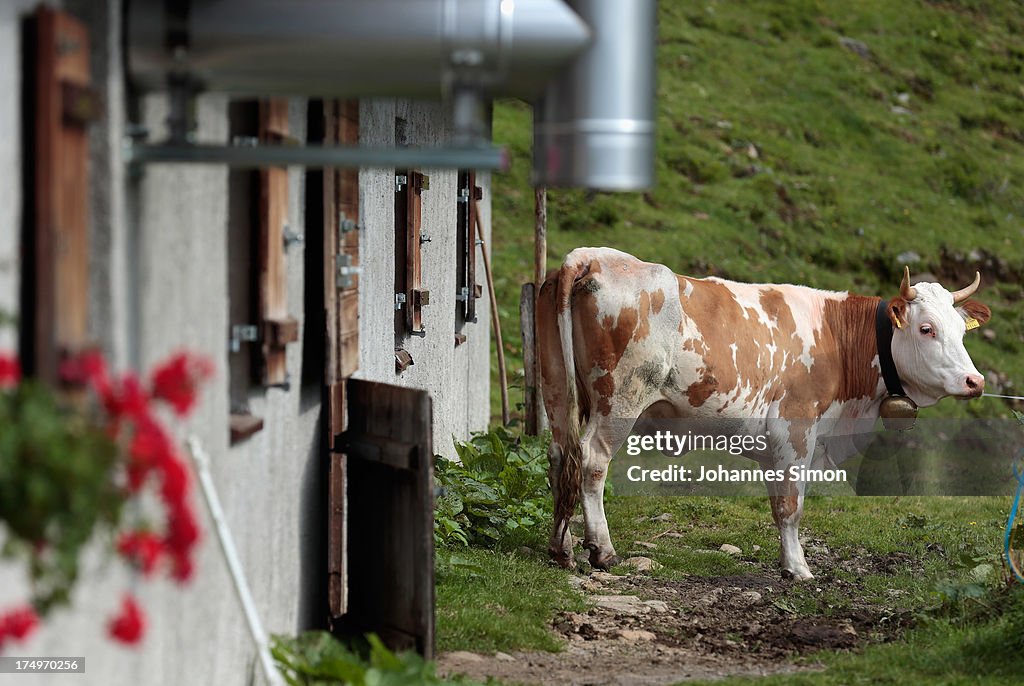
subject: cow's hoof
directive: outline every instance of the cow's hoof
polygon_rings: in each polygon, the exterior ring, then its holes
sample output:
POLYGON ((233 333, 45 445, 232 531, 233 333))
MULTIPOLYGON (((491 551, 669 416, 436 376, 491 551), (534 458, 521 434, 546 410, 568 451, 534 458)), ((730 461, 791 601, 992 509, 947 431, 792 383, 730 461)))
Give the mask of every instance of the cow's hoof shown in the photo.
POLYGON ((591 566, 596 569, 607 571, 621 562, 620 557, 613 553, 609 554, 603 554, 598 550, 595 549, 590 552, 589 561, 591 566))
POLYGON ((789 581, 802 581, 809 580, 814 578, 809 570, 797 570, 783 569, 781 572, 782 579, 789 581))
POLYGON ((549 548, 548 552, 551 560, 560 567, 567 569, 571 569, 575 567, 575 562, 571 553, 571 551, 549 548))

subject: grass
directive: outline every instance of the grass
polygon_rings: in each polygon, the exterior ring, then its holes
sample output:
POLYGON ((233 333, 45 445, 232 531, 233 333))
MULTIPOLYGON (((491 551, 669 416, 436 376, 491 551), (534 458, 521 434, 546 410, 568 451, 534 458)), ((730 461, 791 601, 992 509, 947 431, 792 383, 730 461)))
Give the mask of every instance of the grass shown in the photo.
POLYGON ((539 557, 519 553, 469 548, 455 551, 439 550, 437 590, 437 647, 439 651, 454 650, 469 650, 489 653, 513 650, 537 650, 556 651, 561 649, 561 643, 549 629, 550 619, 560 610, 579 611, 586 607, 581 594, 571 589, 568 583, 569 571, 551 567, 539 557))
MULTIPOLYGON (((993 340, 971 335, 967 345, 980 370, 999 372, 1024 385, 1024 320, 1019 314, 1024 264, 1024 55, 1017 38, 1024 30, 1024 4, 992 1, 924 2, 778 0, 755 3, 710 1, 697 4, 671 0, 659 4, 657 182, 646 194, 608 194, 569 190, 549 190, 548 267, 555 267, 572 248, 591 244, 617 247, 691 275, 715 274, 746 281, 790 282, 870 294, 894 294, 905 262, 915 274, 930 272, 956 288, 966 285, 975 269, 983 270, 983 299, 993 307, 993 340), (860 41, 869 51, 862 56, 842 43, 843 38, 860 41)), ((533 194, 529 182, 531 109, 521 102, 502 102, 495 107, 494 138, 511 150, 512 171, 494 177, 494 266, 497 295, 513 385, 519 384, 522 366, 518 311, 519 287, 533 277, 533 194)), ((955 406, 947 401, 931 412, 939 415, 1004 412, 994 400, 955 406)), ((496 378, 492 386, 492 408, 499 408, 496 378)))

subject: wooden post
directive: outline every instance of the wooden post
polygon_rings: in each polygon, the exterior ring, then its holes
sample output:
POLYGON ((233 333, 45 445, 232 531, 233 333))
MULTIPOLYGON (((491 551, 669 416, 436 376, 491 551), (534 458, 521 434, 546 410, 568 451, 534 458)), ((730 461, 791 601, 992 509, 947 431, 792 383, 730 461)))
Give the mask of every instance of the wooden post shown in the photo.
POLYGON ((546 239, 547 227, 547 196, 545 187, 535 187, 535 257, 534 282, 536 286, 535 295, 539 294, 539 289, 545 278, 547 269, 546 262, 547 243, 546 239))
POLYGON ((535 288, 533 283, 524 283, 521 289, 520 316, 524 370, 524 432, 528 435, 538 435, 538 414, 536 408, 536 404, 539 393, 535 352, 536 348, 534 330, 535 288))
MULTIPOLYGON (((545 186, 535 187, 535 231, 534 302, 539 293, 547 273, 547 194, 545 186)), ((534 393, 533 406, 535 418, 535 432, 540 433, 548 429, 548 421, 542 394, 540 381, 539 352, 535 331, 534 309, 532 308, 529 322, 533 341, 534 379, 534 393)))

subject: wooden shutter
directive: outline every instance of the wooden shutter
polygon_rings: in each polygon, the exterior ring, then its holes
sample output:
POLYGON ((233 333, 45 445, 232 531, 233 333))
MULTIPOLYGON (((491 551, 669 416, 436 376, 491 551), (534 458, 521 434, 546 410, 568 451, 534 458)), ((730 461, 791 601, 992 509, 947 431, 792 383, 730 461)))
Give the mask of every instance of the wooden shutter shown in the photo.
POLYGON ((476 300, 482 294, 476 282, 476 240, 475 217, 477 205, 472 199, 482 199, 482 189, 476 185, 474 171, 460 171, 458 175, 457 200, 457 263, 456 302, 456 346, 464 341, 466 335, 459 336, 465 322, 477 322, 476 300))
POLYGON ((422 336, 426 334, 422 321, 422 308, 429 304, 429 291, 422 288, 422 271, 421 248, 424 238, 422 234, 422 211, 421 206, 422 192, 429 189, 429 177, 415 170, 400 170, 396 172, 395 221, 395 274, 396 314, 395 318, 396 348, 409 335, 422 336))
POLYGON ((86 26, 70 16, 44 7, 37 10, 27 38, 34 43, 34 59, 26 63, 26 78, 36 85, 32 114, 26 118, 25 126, 34 128, 32 152, 27 153, 33 187, 30 221, 31 229, 27 233, 26 306, 23 311, 32 340, 26 347, 29 371, 47 382, 57 383, 60 358, 88 347, 89 257, 89 190, 87 124, 96 115, 97 103, 90 87, 89 41, 86 26))
POLYGON ((348 381, 348 429, 335 443, 347 456, 348 500, 348 557, 355 562, 348 569, 349 592, 347 614, 335 627, 342 634, 377 633, 392 649, 415 649, 428 658, 433 657, 434 641, 433 456, 431 436, 432 408, 428 392, 354 379, 348 381))
MULTIPOLYGON (((268 167, 260 170, 260 300, 261 334, 263 357, 263 384, 269 386, 283 386, 289 383, 286 355, 286 346, 299 339, 298 322, 288 314, 287 264, 285 250, 285 234, 288 218, 288 171, 286 167, 268 167)), ((288 137, 288 102, 284 98, 260 102, 260 140, 279 142, 288 137)))

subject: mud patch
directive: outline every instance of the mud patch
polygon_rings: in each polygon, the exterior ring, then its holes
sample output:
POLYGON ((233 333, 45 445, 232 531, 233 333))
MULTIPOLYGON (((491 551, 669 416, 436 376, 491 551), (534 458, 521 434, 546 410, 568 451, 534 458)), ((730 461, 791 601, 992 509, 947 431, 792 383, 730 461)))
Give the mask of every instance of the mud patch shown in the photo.
POLYGON ((898 595, 883 606, 869 604, 861 576, 913 571, 919 563, 901 552, 875 556, 859 550, 845 559, 837 559, 825 547, 810 541, 805 548, 817 578, 808 582, 787 582, 752 562, 752 575, 666 579, 640 574, 621 576, 598 572, 572 579, 594 605, 586 613, 561 613, 552 621, 552 629, 568 641, 563 653, 522 652, 492 656, 458 652, 441 656, 438 667, 442 673, 461 673, 480 680, 493 677, 505 682, 529 684, 611 684, 642 685, 667 684, 689 679, 710 679, 727 676, 780 674, 821 668, 809 656, 819 651, 858 650, 869 644, 892 640, 910 624, 912 613, 898 608, 898 595))

